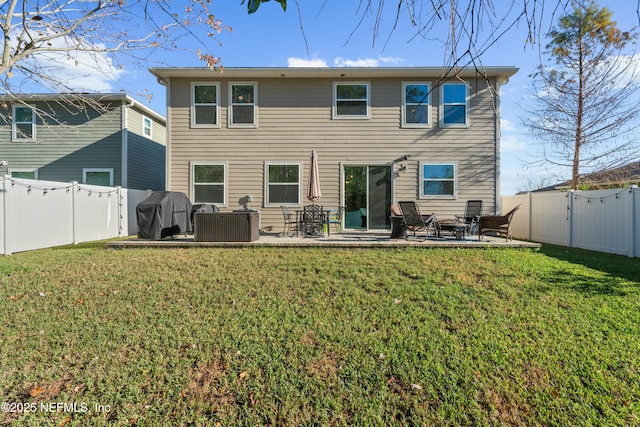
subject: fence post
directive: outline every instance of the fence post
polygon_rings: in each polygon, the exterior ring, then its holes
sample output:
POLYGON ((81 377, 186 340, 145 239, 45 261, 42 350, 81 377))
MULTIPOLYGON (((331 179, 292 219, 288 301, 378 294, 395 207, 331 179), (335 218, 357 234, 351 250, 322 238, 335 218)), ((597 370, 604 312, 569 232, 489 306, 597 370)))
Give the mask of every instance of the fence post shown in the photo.
POLYGON ((10 255, 12 254, 10 246, 9 232, 9 228, 7 225, 9 222, 7 217, 9 210, 7 206, 8 200, 6 183, 9 178, 9 175, 6 175, 3 179, 2 189, 3 205, 3 233, 4 255, 10 255))
POLYGON ((635 257, 637 249, 636 243, 640 238, 638 235, 640 232, 640 225, 638 222, 637 215, 640 213, 636 211, 636 207, 638 187, 637 185, 630 185, 629 188, 631 195, 631 235, 630 250, 628 256, 631 257, 635 257))
POLYGON ((72 206, 72 241, 73 245, 78 244, 77 237, 77 207, 76 198, 79 191, 78 181, 72 181, 72 196, 71 200, 72 206))
POLYGON ((567 195, 568 199, 567 204, 567 215, 566 219, 569 221, 568 226, 568 242, 567 247, 573 247, 573 242, 574 238, 573 236, 574 232, 573 227, 574 222, 573 218, 574 212, 574 200, 575 190, 571 189, 567 195))
POLYGON ((532 242, 532 235, 533 235, 532 231, 533 223, 533 193, 531 190, 529 193, 529 205, 528 214, 529 218, 528 233, 528 240, 532 242))
POLYGON ((123 203, 122 188, 121 186, 117 186, 117 192, 116 190, 117 198, 117 204, 118 226, 118 237, 122 236, 123 223, 122 208, 123 203))

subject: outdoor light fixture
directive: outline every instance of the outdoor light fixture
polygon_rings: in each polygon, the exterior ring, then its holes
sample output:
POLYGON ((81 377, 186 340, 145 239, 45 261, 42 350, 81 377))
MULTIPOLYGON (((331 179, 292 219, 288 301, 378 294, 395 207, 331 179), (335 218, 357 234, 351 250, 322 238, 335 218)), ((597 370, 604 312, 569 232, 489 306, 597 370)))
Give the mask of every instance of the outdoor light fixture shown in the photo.
POLYGON ((6 160, 0 160, 0 166, 6 166, 8 165, 8 161, 6 160))

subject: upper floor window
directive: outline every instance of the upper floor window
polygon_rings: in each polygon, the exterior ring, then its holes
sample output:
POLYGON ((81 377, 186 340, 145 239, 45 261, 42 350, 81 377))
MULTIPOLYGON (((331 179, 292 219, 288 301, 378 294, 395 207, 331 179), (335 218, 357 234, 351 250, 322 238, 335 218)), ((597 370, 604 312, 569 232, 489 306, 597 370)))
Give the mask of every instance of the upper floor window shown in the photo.
POLYGON ((301 171, 301 167, 300 163, 266 163, 266 181, 265 185, 266 201, 266 205, 300 205, 301 171))
POLYGON ((221 206, 226 205, 226 163, 192 163, 191 185, 192 184, 191 192, 194 203, 212 203, 221 206))
POLYGON ((230 83, 230 98, 229 127, 255 127, 257 124, 256 118, 257 98, 257 83, 245 82, 241 83, 230 83))
POLYGON ((468 123, 467 86, 463 83, 446 83, 441 86, 441 99, 440 124, 444 127, 466 127, 468 123))
POLYGON ((421 166, 420 176, 421 182, 421 196, 426 197, 440 197, 444 196, 455 197, 456 193, 455 176, 455 164, 434 164, 422 163, 421 166))
POLYGON ((334 95, 333 118, 369 118, 369 108, 370 104, 369 93, 369 84, 365 82, 342 82, 338 83, 334 83, 334 95))
POLYGON ((218 115, 219 95, 219 85, 216 83, 202 83, 196 82, 192 84, 191 127, 219 127, 218 115))
POLYGON ((152 138, 152 121, 150 118, 143 116, 142 119, 143 135, 148 138, 152 138))
POLYGON ((91 185, 108 186, 113 187, 114 182, 113 179, 114 172, 113 168, 83 168, 83 183, 86 184, 91 185))
POLYGON ((402 123, 403 127, 430 127, 430 102, 429 97, 430 84, 426 82, 408 82, 403 84, 403 98, 402 123))
POLYGON ((13 105, 12 141, 33 141, 36 137, 36 128, 35 124, 36 122, 35 107, 28 105, 13 105))

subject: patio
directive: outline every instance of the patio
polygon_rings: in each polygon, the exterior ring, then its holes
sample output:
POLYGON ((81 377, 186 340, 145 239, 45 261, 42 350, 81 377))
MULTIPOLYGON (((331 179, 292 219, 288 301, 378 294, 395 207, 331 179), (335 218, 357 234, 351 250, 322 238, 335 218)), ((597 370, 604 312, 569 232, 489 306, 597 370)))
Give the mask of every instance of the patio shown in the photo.
POLYGON ((107 243, 109 248, 116 249, 152 247, 162 248, 191 247, 213 247, 217 248, 234 247, 319 247, 352 248, 393 248, 414 247, 455 248, 532 248, 536 249, 541 247, 540 243, 514 240, 506 241, 504 237, 484 236, 482 241, 478 241, 478 236, 474 235, 461 240, 456 240, 454 236, 447 233, 441 239, 430 238, 426 240, 413 238, 406 239, 389 239, 389 231, 379 232, 353 232, 333 233, 329 236, 317 237, 280 236, 276 233, 261 232, 259 239, 251 242, 198 242, 194 241, 193 235, 179 235, 161 240, 146 240, 134 238, 123 240, 111 241, 107 243))

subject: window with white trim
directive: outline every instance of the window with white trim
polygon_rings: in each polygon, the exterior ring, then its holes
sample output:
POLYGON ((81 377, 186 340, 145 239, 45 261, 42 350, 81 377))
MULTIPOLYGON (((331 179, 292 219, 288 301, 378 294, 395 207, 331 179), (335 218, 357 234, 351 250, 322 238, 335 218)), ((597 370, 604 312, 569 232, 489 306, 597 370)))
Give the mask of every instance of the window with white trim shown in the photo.
POLYGON ((349 118, 368 119, 370 115, 369 83, 365 82, 334 82, 334 95, 333 118, 349 118))
POLYGON ((421 180, 420 191, 421 197, 456 197, 456 167, 454 163, 442 164, 421 163, 420 168, 420 182, 421 180))
POLYGON ((403 99, 402 122, 402 126, 410 128, 417 127, 430 127, 430 96, 429 92, 430 88, 430 83, 426 82, 403 82, 403 99))
POLYGON ((219 83, 208 83, 193 82, 191 86, 192 90, 191 119, 191 127, 219 127, 219 83))
POLYGON ((9 174, 12 178, 25 179, 32 179, 37 180, 38 178, 38 169, 11 169, 9 170, 9 174))
POLYGON ((13 105, 12 112, 13 121, 12 122, 12 141, 34 141, 36 138, 36 121, 35 106, 29 105, 13 105))
POLYGON ((257 124, 256 116, 257 106, 257 83, 249 82, 244 82, 240 83, 230 83, 229 99, 229 127, 255 127, 257 124))
POLYGON ((222 206, 226 206, 226 190, 227 172, 226 163, 201 163, 193 162, 191 173, 191 191, 193 203, 210 203, 222 206))
POLYGON ((265 185, 266 201, 266 205, 300 205, 301 176, 301 163, 296 163, 284 162, 280 163, 268 162, 264 165, 266 169, 265 173, 266 179, 265 185))
POLYGON ((143 136, 144 136, 151 139, 152 137, 152 125, 153 123, 151 119, 143 115, 142 120, 143 136))
POLYGON ((444 83, 441 87, 441 98, 440 121, 440 125, 444 127, 464 127, 468 126, 468 112, 467 89, 467 85, 463 83, 444 83))
POLYGON ((114 183, 113 176, 114 178, 114 172, 113 168, 83 168, 83 183, 89 185, 109 186, 113 187, 114 183))

